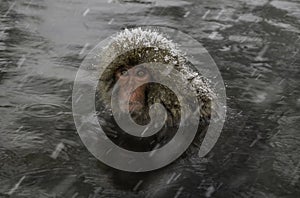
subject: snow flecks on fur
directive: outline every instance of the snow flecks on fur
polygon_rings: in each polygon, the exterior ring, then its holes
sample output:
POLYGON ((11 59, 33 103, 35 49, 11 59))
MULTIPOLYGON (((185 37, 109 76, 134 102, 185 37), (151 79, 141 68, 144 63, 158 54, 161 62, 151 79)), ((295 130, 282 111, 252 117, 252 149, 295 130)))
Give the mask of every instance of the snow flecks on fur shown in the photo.
MULTIPOLYGON (((159 48, 170 52, 170 53, 173 57, 177 57, 181 58, 180 61, 184 61, 184 55, 178 48, 177 44, 168 39, 160 33, 154 30, 148 29, 143 29, 139 27, 140 28, 130 29, 132 30, 126 29, 118 34, 117 36, 113 38, 113 42, 120 47, 121 47, 125 50, 130 50, 134 48, 141 47, 155 47, 157 51, 159 48)), ((170 59, 170 57, 165 57, 166 59, 170 59)))
MULTIPOLYGON (((196 70, 191 68, 187 63, 188 62, 185 53, 179 49, 179 46, 171 40, 162 34, 155 30, 151 29, 143 29, 141 27, 137 28, 131 29, 126 29, 118 34, 112 38, 112 42, 109 44, 108 48, 114 48, 113 52, 124 52, 132 50, 132 49, 141 48, 153 47, 155 51, 164 50, 169 52, 169 54, 164 56, 163 60, 167 63, 175 65, 174 69, 175 68, 183 74, 184 81, 188 84, 191 84, 194 92, 200 97, 206 97, 212 99, 215 95, 211 88, 209 80, 203 76, 196 70)), ((153 62, 157 62, 157 60, 153 58, 153 62)))

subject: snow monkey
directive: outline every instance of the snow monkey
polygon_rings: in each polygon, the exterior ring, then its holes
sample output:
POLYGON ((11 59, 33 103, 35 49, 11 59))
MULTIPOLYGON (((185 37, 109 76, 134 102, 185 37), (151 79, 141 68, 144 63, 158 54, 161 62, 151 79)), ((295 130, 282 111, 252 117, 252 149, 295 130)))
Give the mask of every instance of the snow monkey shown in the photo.
MULTIPOLYGON (((195 111, 200 111, 200 122, 198 126, 199 133, 203 131, 207 126, 209 122, 211 110, 211 100, 213 93, 206 79, 199 74, 187 60, 181 51, 177 49, 176 45, 161 34, 155 31, 136 28, 129 30, 127 29, 114 37, 111 43, 106 46, 102 55, 100 67, 106 67, 99 80, 96 95, 96 106, 98 113, 98 118, 108 137, 116 144, 128 150, 139 152, 145 152, 164 146, 176 133, 181 119, 186 119, 181 117, 180 104, 176 95, 172 90, 165 86, 157 83, 147 83, 156 78, 159 74, 167 72, 163 65, 159 70, 150 68, 152 63, 161 63, 167 65, 172 65, 174 69, 180 72, 184 75, 184 80, 192 84, 201 108, 196 109, 191 108, 195 111), (135 122, 141 125, 145 125, 149 123, 149 108, 153 103, 161 103, 166 110, 167 116, 165 124, 161 130, 155 134, 148 137, 136 137, 124 132, 117 125, 111 113, 111 96, 113 88, 118 80, 119 84, 117 91, 117 98, 120 109, 120 116, 127 109, 135 122), (144 84, 135 89, 132 87, 137 83, 144 84), (144 67, 148 62, 150 67, 144 67), (129 97, 129 101, 123 99, 129 97)), ((174 86, 180 81, 176 78, 166 75, 166 79, 174 86)), ((190 120, 187 117, 187 125, 190 120)))
POLYGON ((124 111, 125 111, 126 107, 130 112, 136 112, 140 110, 144 107, 145 107, 146 91, 147 84, 152 77, 150 73, 146 68, 142 67, 133 67, 131 70, 129 66, 125 66, 116 71, 115 75, 115 79, 120 81, 120 87, 118 90, 118 96, 117 100, 119 101, 120 109, 124 111), (144 84, 135 89, 134 90, 134 85, 138 84, 136 83, 144 83, 144 84), (124 98, 129 98, 129 101, 124 100, 124 98))

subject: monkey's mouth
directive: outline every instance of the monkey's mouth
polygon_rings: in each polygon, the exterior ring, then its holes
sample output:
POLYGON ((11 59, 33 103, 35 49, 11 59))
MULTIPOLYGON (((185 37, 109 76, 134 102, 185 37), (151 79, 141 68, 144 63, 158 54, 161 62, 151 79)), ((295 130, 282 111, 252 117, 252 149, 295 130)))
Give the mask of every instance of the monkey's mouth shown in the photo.
POLYGON ((123 100, 120 104, 120 107, 123 112, 126 112, 127 109, 130 113, 132 112, 136 112, 142 109, 143 108, 143 104, 141 102, 137 101, 131 101, 123 102, 123 100))
POLYGON ((135 112, 141 110, 143 108, 143 104, 139 102, 135 101, 130 101, 129 104, 129 112, 135 112))

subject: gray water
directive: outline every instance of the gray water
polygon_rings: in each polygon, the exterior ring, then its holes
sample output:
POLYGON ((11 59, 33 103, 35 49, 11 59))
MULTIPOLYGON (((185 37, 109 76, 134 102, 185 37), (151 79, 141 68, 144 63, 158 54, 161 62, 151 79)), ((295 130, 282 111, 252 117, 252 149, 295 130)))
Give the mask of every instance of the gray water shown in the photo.
POLYGON ((103 1, 97 0, 59 0, 55 1, 35 0, 6 1, 0 0, 0 118, 1 122, 0 135, 0 197, 168 197, 300 197, 300 134, 300 86, 300 2, 296 0, 273 1, 269 0, 152 0, 103 1), (71 103, 72 86, 77 70, 86 54, 100 41, 123 28, 148 24, 177 28, 188 34, 203 44, 212 56, 220 70, 226 85, 228 109, 227 117, 221 136, 213 150, 204 158, 185 156, 169 166, 160 170, 148 173, 135 174, 118 171, 103 165, 89 153, 77 134, 72 116, 71 103))

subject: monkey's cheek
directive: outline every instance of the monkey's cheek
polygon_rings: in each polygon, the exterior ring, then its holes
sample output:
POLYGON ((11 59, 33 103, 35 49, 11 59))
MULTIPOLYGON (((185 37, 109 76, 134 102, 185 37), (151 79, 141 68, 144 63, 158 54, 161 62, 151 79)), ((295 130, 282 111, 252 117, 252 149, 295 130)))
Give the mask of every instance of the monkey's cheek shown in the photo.
POLYGON ((123 113, 127 111, 128 109, 129 111, 128 100, 127 102, 125 101, 121 101, 120 100, 119 105, 121 112, 123 112, 123 113))

